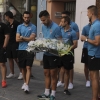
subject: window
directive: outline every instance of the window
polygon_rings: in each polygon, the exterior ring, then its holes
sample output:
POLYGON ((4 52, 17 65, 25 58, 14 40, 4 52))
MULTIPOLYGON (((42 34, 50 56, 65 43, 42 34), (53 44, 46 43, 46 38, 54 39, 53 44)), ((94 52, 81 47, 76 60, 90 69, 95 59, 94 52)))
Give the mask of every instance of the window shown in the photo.
POLYGON ((76 7, 76 1, 70 1, 72 2, 67 2, 65 6, 65 10, 70 12, 71 13, 70 17, 72 21, 75 21, 75 17, 76 7))

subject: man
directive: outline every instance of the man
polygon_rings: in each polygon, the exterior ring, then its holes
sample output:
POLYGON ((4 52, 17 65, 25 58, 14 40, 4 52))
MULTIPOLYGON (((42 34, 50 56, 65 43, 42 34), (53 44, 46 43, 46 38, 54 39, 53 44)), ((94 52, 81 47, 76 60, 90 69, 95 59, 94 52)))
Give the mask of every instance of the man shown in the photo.
MULTIPOLYGON (((4 15, 5 19, 8 23, 8 26, 7 24, 10 33, 10 37, 9 42, 7 48, 7 57, 9 61, 9 64, 11 73, 7 76, 5 77, 8 78, 14 78, 15 77, 14 70, 14 60, 19 68, 19 66, 17 60, 17 53, 18 45, 19 45, 17 41, 16 43, 16 35, 17 27, 20 23, 18 21, 14 20, 13 15, 13 13, 9 11, 7 11, 4 15)), ((22 75, 20 67, 19 70, 20 68, 20 73, 18 79, 22 79, 22 75)))
MULTIPOLYGON (((4 23, 0 22, 0 63, 2 78, 2 88, 5 88, 7 86, 6 79, 6 66, 5 62, 7 61, 6 56, 6 48, 9 40, 9 36, 8 32, 9 32, 7 27, 4 23)), ((1 14, 0 17, 1 19, 1 14)))
MULTIPOLYGON (((88 64, 88 42, 85 41, 83 46, 82 55, 81 62, 84 63, 84 72, 86 80, 86 87, 90 87, 89 73, 88 64)), ((83 35, 87 37, 89 36, 89 32, 91 25, 91 21, 89 19, 89 24, 83 27, 82 34, 83 35)))
POLYGON ((31 23, 30 20, 30 13, 27 11, 26 10, 23 14, 23 20, 24 20, 23 24, 19 25, 17 29, 16 40, 18 43, 19 41, 18 54, 18 58, 19 66, 22 70, 23 77, 24 83, 22 86, 22 90, 23 88, 25 92, 28 93, 29 91, 29 86, 28 86, 29 84, 31 72, 31 68, 33 63, 34 55, 33 53, 30 53, 26 51, 28 44, 28 42, 34 40, 36 36, 36 26, 31 23))
MULTIPOLYGON (((62 86, 64 86, 64 75, 65 71, 63 67, 61 66, 60 72, 60 76, 58 77, 60 77, 60 81, 58 81, 57 86, 57 87, 62 86)), ((77 25, 77 24, 72 21, 70 21, 70 26, 75 32, 76 30, 77 38, 78 40, 79 38, 79 29, 77 25)), ((70 79, 68 89, 73 89, 73 81, 74 69, 71 69, 70 72, 70 79)), ((69 11, 65 11, 63 12, 62 13, 62 17, 66 16, 70 17, 70 12, 69 11)), ((61 26, 62 26, 61 22, 60 25, 61 26)), ((74 58, 73 57, 73 59, 74 59, 74 58)))
MULTIPOLYGON (((70 27, 70 19, 67 15, 66 17, 62 17, 61 21, 62 25, 62 29, 61 30, 62 34, 62 38, 63 38, 69 41, 71 46, 71 48, 70 48, 73 53, 73 51, 76 47, 77 49, 77 35, 75 31, 70 27)), ((70 74, 70 70, 73 69, 73 62, 74 64, 73 57, 73 56, 70 52, 70 54, 62 56, 61 59, 61 63, 65 70, 65 75, 66 79, 65 84, 64 93, 68 95, 72 95, 71 94, 68 90, 69 78, 70 74)))
MULTIPOLYGON (((44 69, 45 81, 45 91, 43 95, 38 95, 38 96, 40 99, 45 98, 49 98, 50 96, 50 100, 55 100, 56 87, 57 81, 57 73, 58 59, 59 59, 58 57, 51 54, 47 52, 45 54, 44 52, 43 61, 44 66, 43 64, 44 69), (51 88, 51 96, 50 93, 50 86, 51 88)), ((49 39, 47 38, 53 39, 61 37, 61 33, 60 28, 57 24, 52 21, 51 21, 49 13, 45 10, 43 11, 41 11, 39 15, 40 20, 41 20, 44 25, 42 27, 42 33, 44 37, 44 38, 49 39)))
POLYGON ((89 33, 89 37, 87 39, 87 37, 82 35, 81 38, 82 41, 84 41, 88 42, 88 67, 90 72, 90 76, 92 85, 92 100, 98 100, 97 97, 98 99, 99 87, 99 78, 100 62, 100 22, 97 18, 98 14, 97 7, 93 5, 91 6, 90 6, 86 9, 88 10, 87 13, 88 18, 90 19, 92 23, 89 33))

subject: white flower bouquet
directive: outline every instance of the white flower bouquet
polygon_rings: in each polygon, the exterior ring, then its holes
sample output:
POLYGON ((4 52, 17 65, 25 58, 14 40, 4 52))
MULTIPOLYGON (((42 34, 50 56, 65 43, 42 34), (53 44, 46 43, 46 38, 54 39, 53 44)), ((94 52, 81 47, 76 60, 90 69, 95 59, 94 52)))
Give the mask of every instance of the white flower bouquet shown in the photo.
POLYGON ((40 38, 34 41, 30 41, 28 44, 28 46, 27 51, 30 52, 48 52, 54 55, 58 56, 62 56, 66 54, 67 55, 71 53, 72 53, 71 50, 71 46, 69 41, 65 39, 50 39, 40 38))

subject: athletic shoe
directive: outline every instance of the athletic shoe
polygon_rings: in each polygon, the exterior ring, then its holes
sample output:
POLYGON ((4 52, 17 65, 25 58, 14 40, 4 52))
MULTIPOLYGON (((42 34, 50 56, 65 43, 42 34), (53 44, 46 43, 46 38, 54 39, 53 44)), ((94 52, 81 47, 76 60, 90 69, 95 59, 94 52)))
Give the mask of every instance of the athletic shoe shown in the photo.
POLYGON ((21 88, 23 91, 25 89, 26 83, 24 83, 21 88))
POLYGON ((29 93, 29 86, 27 85, 25 85, 24 91, 25 93, 29 93))
POLYGON ((67 95, 71 95, 71 94, 68 90, 64 90, 64 93, 67 95))
POLYGON ((55 97, 54 96, 50 96, 50 100, 55 100, 55 97))
POLYGON ((47 97, 44 93, 43 95, 40 95, 36 96, 40 99, 38 100, 43 100, 51 97, 48 95, 47 97))
POLYGON ((73 84, 71 83, 69 83, 68 89, 73 89, 73 84))
POLYGON ((90 87, 90 81, 87 81, 86 83, 86 87, 90 87))
POLYGON ((20 73, 18 79, 19 80, 23 79, 23 77, 22 73, 20 73))
POLYGON ((14 78, 15 76, 15 75, 11 73, 7 76, 5 77, 7 78, 14 78))
POLYGON ((7 86, 7 85, 6 81, 2 81, 2 88, 8 87, 7 86))
POLYGON ((57 87, 64 87, 64 82, 63 84, 60 80, 59 82, 58 80, 57 87))

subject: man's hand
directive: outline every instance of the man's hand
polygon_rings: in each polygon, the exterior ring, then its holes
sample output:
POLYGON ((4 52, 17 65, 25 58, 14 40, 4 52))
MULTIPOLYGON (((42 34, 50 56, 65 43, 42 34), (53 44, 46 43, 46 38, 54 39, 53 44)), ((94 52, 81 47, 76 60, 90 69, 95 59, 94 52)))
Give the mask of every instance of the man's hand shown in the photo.
POLYGON ((20 39, 23 39, 23 36, 20 36, 20 39))
POLYGON ((87 37, 83 35, 81 35, 81 41, 86 41, 87 37))

